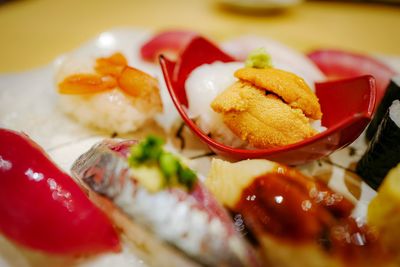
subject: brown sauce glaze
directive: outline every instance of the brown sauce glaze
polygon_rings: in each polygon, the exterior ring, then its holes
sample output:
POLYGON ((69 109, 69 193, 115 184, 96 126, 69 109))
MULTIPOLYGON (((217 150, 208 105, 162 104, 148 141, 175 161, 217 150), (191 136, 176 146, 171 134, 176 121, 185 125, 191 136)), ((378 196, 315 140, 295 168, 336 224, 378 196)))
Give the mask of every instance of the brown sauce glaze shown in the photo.
POLYGON ((333 254, 338 254, 346 260, 357 261, 367 255, 382 256, 382 250, 375 234, 366 225, 358 225, 350 215, 354 205, 342 196, 334 192, 321 182, 313 180, 304 176, 295 170, 279 167, 275 171, 256 178, 242 193, 240 200, 233 211, 242 215, 246 226, 251 233, 256 236, 266 234, 280 240, 294 245, 308 243, 314 243, 318 245, 324 250, 333 254))

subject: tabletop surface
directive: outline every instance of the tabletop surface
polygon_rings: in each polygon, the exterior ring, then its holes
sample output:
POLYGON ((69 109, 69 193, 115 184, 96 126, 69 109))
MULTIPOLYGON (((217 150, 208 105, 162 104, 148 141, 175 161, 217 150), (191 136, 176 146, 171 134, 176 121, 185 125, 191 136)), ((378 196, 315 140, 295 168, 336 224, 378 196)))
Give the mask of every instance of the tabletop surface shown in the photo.
POLYGON ((268 36, 304 52, 319 48, 336 48, 375 54, 400 56, 400 6, 367 3, 323 1, 307 1, 291 9, 279 12, 239 12, 220 5, 217 0, 118 0, 113 1, 93 0, 19 0, 17 1, 7 1, 0 5, 0 34, 1 38, 0 51, 0 73, 6 73, 23 71, 49 64, 56 56, 78 47, 86 41, 91 39, 101 32, 117 27, 132 27, 158 30, 176 28, 191 29, 205 34, 217 40, 221 40, 247 33, 263 36, 268 36))

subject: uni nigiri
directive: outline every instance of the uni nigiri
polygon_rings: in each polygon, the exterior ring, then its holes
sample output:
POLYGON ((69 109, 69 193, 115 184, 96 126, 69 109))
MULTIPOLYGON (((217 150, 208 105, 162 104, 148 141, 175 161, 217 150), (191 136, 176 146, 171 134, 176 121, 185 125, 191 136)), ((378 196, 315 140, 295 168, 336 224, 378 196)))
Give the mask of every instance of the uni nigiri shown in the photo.
POLYGON ((303 79, 293 73, 272 67, 269 56, 262 50, 258 50, 250 54, 244 68, 243 63, 233 62, 228 63, 216 62, 200 66, 191 73, 186 81, 185 88, 189 103, 188 114, 197 124, 203 132, 220 142, 233 147, 256 148, 268 148, 287 145, 301 141, 316 134, 325 128, 320 126, 322 114, 318 99, 312 90, 303 79))

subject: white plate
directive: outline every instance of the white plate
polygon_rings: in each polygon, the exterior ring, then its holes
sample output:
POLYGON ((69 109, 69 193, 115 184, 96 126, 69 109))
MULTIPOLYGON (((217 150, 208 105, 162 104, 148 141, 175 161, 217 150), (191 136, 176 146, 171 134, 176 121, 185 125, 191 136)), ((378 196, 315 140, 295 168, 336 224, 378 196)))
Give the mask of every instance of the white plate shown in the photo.
MULTIPOLYGON (((159 80, 163 81, 161 72, 158 66, 144 62, 139 55, 139 47, 152 35, 148 31, 133 29, 115 29, 103 33, 71 53, 61 56, 55 60, 53 64, 27 72, 4 75, 0 75, 0 127, 8 128, 25 132, 45 149, 59 166, 67 171, 74 160, 96 142, 111 135, 84 127, 67 117, 57 109, 57 96, 54 81, 55 70, 64 59, 70 55, 94 58, 120 50, 127 57, 129 64, 156 76, 159 80)), ((359 159, 365 148, 364 140, 360 138, 348 148, 335 153, 328 158, 300 167, 303 172, 324 179, 333 189, 342 193, 358 205, 353 215, 360 220, 364 220, 367 205, 374 192, 353 174, 350 166, 359 159)), ((207 175, 211 157, 208 149, 197 140, 181 122, 165 88, 164 82, 161 82, 161 92, 166 112, 157 118, 159 126, 155 124, 137 133, 124 137, 131 138, 139 138, 150 132, 157 132, 169 140, 168 147, 190 159, 188 163, 203 176, 207 175), (185 148, 181 148, 183 138, 185 142, 185 148)), ((0 266, 79 266, 145 266, 143 262, 125 249, 120 254, 108 254, 78 261, 69 259, 49 258, 37 253, 33 253, 21 250, 0 235, 0 266)), ((263 38, 245 36, 225 43, 224 48, 232 53, 240 53, 243 47, 258 47, 263 46, 285 55, 290 54, 289 60, 295 71, 309 70, 299 75, 305 76, 310 81, 321 79, 321 75, 308 60, 296 52, 274 41, 263 38)), ((285 61, 285 57, 276 57, 276 62, 285 61)))

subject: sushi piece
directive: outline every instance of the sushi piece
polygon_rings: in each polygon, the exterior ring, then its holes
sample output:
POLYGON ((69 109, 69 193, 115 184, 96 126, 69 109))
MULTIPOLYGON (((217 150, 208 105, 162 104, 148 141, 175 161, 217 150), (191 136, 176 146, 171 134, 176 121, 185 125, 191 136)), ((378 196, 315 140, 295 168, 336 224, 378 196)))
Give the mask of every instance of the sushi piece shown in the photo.
POLYGON ((323 266, 396 266, 392 261, 391 255, 387 254, 378 237, 368 226, 364 225, 350 217, 354 205, 341 195, 332 191, 324 184, 285 166, 265 160, 249 160, 231 163, 218 159, 214 159, 208 176, 205 182, 208 189, 230 210, 240 227, 243 234, 257 240, 263 256, 265 266, 276 266, 283 267, 294 266, 298 267, 323 266))
POLYGON ((23 134, 9 130, 0 128, 0 234, 17 244, 35 251, 43 252, 49 256, 85 256, 107 252, 117 252, 121 248, 118 234, 109 218, 91 202, 82 190, 71 177, 59 169, 44 152, 41 147, 23 134))
POLYGON ((378 128, 376 133, 363 156, 357 164, 356 171, 364 180, 369 185, 376 190, 379 187, 389 170, 396 166, 400 161, 400 100, 395 100, 387 111, 378 128))
POLYGON ((222 114, 223 120, 230 130, 242 140, 257 148, 268 148, 287 145, 298 142, 315 135, 317 131, 313 129, 310 123, 310 119, 320 119, 322 115, 318 100, 302 79, 291 73, 281 70, 270 68, 263 69, 251 68, 242 68, 235 72, 235 75, 239 80, 215 98, 211 105, 214 111, 222 114))
MULTIPOLYGON (((155 239, 161 239, 169 247, 178 249, 182 257, 190 259, 195 263, 207 266, 260 266, 255 253, 247 243, 235 230, 233 223, 228 215, 197 178, 195 174, 174 155, 162 149, 162 143, 158 138, 150 137, 138 144, 122 142, 104 141, 94 146, 74 163, 72 170, 73 175, 93 190, 108 199, 126 215, 135 226, 153 235, 155 239)), ((171 266, 169 261, 164 258, 165 262, 158 266, 171 266)))
POLYGON ((120 53, 116 53, 108 57, 98 58, 94 64, 89 60, 78 59, 74 58, 67 59, 60 67, 57 75, 58 91, 60 94, 60 106, 63 111, 81 123, 109 132, 124 133, 135 131, 144 125, 147 121, 151 120, 154 116, 162 111, 162 104, 157 80, 148 74, 138 69, 129 66, 126 58, 120 53))
POLYGON ((320 124, 322 113, 317 97, 303 79, 292 73, 272 67, 269 56, 262 50, 257 50, 250 54, 245 67, 236 62, 226 63, 216 62, 212 64, 200 66, 190 74, 185 84, 189 105, 188 114, 198 125, 202 130, 216 140, 232 147, 253 148, 270 148, 299 142, 316 134, 324 129, 320 124))
POLYGON ((384 243, 386 244, 390 252, 397 256, 397 262, 400 266, 400 248, 399 244, 400 236, 400 231, 399 227, 400 223, 400 215, 398 211, 400 210, 400 164, 399 164, 389 172, 378 191, 377 195, 370 203, 368 207, 368 223, 372 226, 376 227, 380 234, 384 243))
POLYGON ((400 75, 399 77, 395 77, 391 80, 389 85, 386 90, 385 94, 382 99, 373 118, 366 131, 366 136, 368 140, 372 140, 373 137, 377 131, 379 125, 386 113, 386 112, 394 100, 400 100, 400 75))

